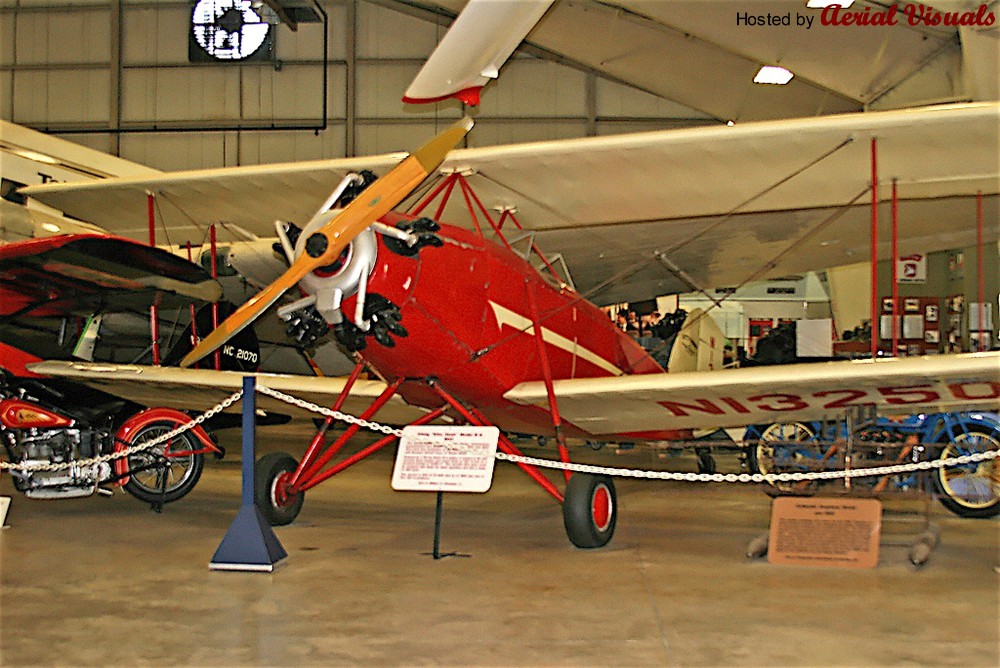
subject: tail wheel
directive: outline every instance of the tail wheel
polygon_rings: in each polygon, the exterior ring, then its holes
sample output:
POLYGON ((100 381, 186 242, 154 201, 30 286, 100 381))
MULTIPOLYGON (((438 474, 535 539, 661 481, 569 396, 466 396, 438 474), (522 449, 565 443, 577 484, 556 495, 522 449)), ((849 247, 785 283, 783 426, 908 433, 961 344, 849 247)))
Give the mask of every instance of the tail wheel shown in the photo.
MULTIPOLYGON (((959 516, 969 518, 988 518, 1000 515, 1000 467, 995 459, 963 465, 939 468, 933 477, 939 500, 947 509, 959 516)), ((1000 440, 997 433, 985 427, 975 426, 958 435, 942 449, 939 458, 945 460, 965 455, 1000 449, 1000 440)))
MULTIPOLYGON (((190 452, 203 447, 193 434, 185 432, 149 449, 137 452, 126 457, 130 476, 123 486, 128 493, 145 502, 157 504, 176 501, 191 491, 200 478, 204 464, 204 455, 190 452)), ((167 421, 159 421, 145 425, 131 434, 126 446, 131 447, 153 440, 175 429, 177 424, 167 421)))
POLYGON ((588 549, 605 546, 611 539, 616 525, 617 511, 616 494, 613 481, 610 477, 576 473, 571 478, 567 486, 563 506, 564 525, 570 541, 577 547, 588 549))
POLYGON ((292 488, 289 483, 297 467, 297 462, 293 457, 285 453, 278 452, 264 455, 255 464, 254 498, 258 508, 271 526, 284 526, 294 521, 298 515, 304 502, 304 492, 292 488))

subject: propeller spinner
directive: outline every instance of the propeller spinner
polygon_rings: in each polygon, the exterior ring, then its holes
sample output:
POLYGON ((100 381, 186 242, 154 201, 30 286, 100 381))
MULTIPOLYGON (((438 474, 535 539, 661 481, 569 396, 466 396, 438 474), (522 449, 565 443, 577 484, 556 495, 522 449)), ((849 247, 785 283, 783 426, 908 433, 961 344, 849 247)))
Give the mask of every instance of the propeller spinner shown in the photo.
POLYGON ((252 322, 290 288, 311 272, 334 262, 351 241, 373 222, 390 211, 412 192, 424 179, 438 167, 445 157, 464 137, 474 124, 470 118, 464 118, 411 154, 394 168, 370 186, 338 215, 310 235, 306 242, 306 252, 302 253, 285 273, 241 306, 181 360, 181 367, 189 367, 222 345, 252 322))

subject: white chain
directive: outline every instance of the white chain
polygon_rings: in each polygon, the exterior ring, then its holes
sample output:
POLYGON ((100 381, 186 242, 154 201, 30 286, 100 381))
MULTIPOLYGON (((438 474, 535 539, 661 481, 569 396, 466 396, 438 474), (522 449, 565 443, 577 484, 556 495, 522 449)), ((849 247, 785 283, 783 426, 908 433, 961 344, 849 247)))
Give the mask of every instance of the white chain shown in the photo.
POLYGON ((264 386, 258 385, 256 388, 258 392, 272 397, 306 410, 368 429, 389 435, 402 436, 402 430, 370 421, 337 411, 323 407, 264 386))
POLYGON ((757 474, 719 474, 687 473, 615 468, 571 463, 514 455, 499 452, 495 454, 498 460, 534 465, 538 467, 612 476, 694 482, 731 483, 791 482, 808 480, 850 478, 891 475, 914 471, 957 466, 996 458, 1000 453, 997 449, 953 458, 930 460, 906 464, 848 470, 834 470, 804 473, 757 474))
MULTIPOLYGON (((606 467, 549 460, 497 452, 495 456, 498 460, 525 464, 545 468, 612 476, 694 482, 731 483, 791 482, 808 480, 850 478, 891 475, 902 473, 963 465, 997 458, 1000 454, 997 449, 958 457, 852 470, 832 470, 806 473, 754 474, 721 474, 683 473, 606 467)), ((257 391, 303 409, 389 435, 402 436, 402 430, 329 409, 258 384, 257 391)))
POLYGON ((0 469, 6 469, 22 471, 53 471, 77 467, 81 468, 130 456, 135 453, 153 448, 199 425, 229 407, 243 396, 241 390, 234 393, 209 410, 172 430, 148 441, 122 450, 84 460, 77 460, 55 464, 49 463, 24 464, 4 462, 0 462, 0 469))

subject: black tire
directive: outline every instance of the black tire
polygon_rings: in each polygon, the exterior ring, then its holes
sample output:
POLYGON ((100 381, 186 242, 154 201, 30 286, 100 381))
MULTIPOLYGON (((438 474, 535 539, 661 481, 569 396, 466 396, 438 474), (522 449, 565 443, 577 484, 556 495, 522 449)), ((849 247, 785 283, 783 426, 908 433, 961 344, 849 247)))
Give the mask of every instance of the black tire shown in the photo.
MULTIPOLYGON (((194 488, 200 478, 204 465, 204 454, 187 454, 173 457, 170 453, 197 450, 203 447, 200 441, 189 431, 148 450, 137 452, 127 457, 127 463, 130 473, 129 480, 123 486, 126 491, 137 499, 154 504, 173 502, 183 497, 194 488)), ((175 423, 167 421, 157 421, 137 429, 129 438, 128 447, 139 445, 171 431, 177 427, 175 423)))
POLYGON ((267 454, 256 461, 255 468, 254 498, 257 507, 271 526, 284 526, 294 521, 301 510, 304 500, 304 492, 288 490, 286 486, 288 480, 297 468, 297 461, 289 454, 277 452, 267 454))
POLYGON ((613 481, 610 477, 578 473, 574 473, 566 488, 563 506, 563 516, 565 529, 570 540, 576 547, 587 549, 602 547, 610 541, 614 533, 617 516, 617 499, 613 481))
MULTIPOLYGON (((933 475, 934 486, 941 504, 950 511, 963 518, 990 518, 1000 515, 1000 468, 994 459, 962 466, 944 467, 936 470, 933 475)), ((941 449, 938 459, 946 459, 1000 448, 1000 434, 984 426, 975 425, 968 428, 967 432, 958 435, 941 449)))

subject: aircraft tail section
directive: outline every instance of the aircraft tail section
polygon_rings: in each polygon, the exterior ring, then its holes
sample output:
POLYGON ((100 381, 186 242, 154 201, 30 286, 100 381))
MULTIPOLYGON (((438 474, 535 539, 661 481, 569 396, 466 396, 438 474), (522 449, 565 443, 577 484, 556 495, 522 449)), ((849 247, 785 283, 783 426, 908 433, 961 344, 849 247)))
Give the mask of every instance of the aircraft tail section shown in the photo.
POLYGON ((694 309, 689 314, 677 336, 672 348, 667 368, 668 372, 702 371, 723 369, 723 351, 727 338, 712 318, 702 309, 694 309))

